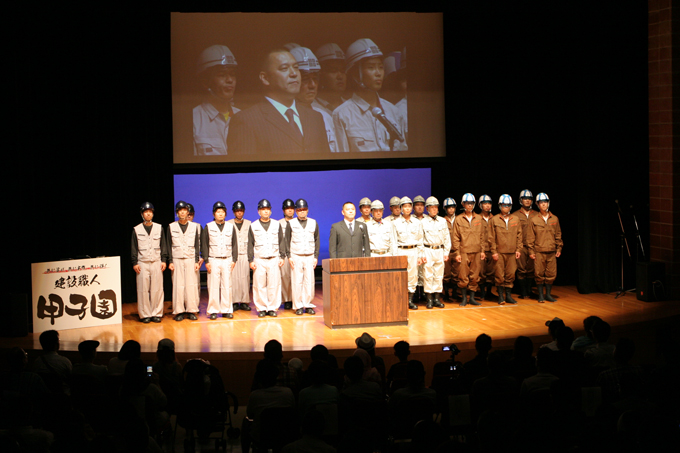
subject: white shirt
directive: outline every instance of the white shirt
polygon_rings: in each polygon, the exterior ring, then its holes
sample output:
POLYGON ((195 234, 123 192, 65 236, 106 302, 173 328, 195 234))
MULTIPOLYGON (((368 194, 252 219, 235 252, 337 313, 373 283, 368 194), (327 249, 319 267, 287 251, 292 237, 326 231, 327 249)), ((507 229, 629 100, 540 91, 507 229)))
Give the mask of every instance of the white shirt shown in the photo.
POLYGON ((290 107, 284 105, 275 100, 265 96, 265 97, 284 118, 288 123, 288 119, 285 112, 290 108, 294 113, 294 120, 303 136, 304 132, 302 126, 296 106, 295 101, 293 103, 290 107))

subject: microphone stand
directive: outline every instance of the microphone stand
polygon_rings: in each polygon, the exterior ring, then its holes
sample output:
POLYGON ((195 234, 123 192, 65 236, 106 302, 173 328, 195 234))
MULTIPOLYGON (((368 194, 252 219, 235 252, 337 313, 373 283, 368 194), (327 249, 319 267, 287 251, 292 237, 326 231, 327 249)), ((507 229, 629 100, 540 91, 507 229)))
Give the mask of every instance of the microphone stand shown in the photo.
POLYGON ((624 296, 626 292, 631 292, 635 291, 635 288, 631 290, 624 290, 624 244, 630 260, 632 258, 628 244, 622 219, 621 214, 621 209, 619 205, 618 200, 615 200, 618 208, 618 213, 617 213, 620 225, 621 231, 621 283, 616 294, 615 299, 621 296, 624 296))

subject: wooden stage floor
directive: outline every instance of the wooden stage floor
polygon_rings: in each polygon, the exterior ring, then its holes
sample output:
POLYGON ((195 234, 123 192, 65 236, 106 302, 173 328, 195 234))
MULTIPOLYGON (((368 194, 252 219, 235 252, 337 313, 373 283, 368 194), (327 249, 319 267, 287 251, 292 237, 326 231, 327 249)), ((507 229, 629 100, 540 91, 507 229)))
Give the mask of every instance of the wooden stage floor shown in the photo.
MULTIPOLYGON (((494 345, 505 344, 506 348, 519 335, 528 336, 540 341, 547 338, 546 320, 559 317, 578 334, 582 327, 582 320, 589 315, 600 316, 611 324, 614 332, 619 327, 652 322, 680 315, 680 303, 673 301, 647 303, 636 300, 635 294, 629 293, 615 300, 614 294, 578 294, 575 287, 555 286, 552 292, 560 297, 557 303, 538 304, 535 300, 518 300, 518 304, 500 306, 494 302, 484 301, 481 307, 460 307, 456 304, 447 303, 446 308, 427 310, 422 304, 418 311, 409 311, 409 326, 330 329, 324 325, 321 285, 317 284, 315 297, 316 315, 295 315, 293 311, 280 309, 277 318, 258 318, 255 309, 249 312, 237 311, 232 320, 225 319, 209 320, 206 315, 207 291, 202 289, 199 320, 177 322, 172 319, 170 302, 166 302, 166 314, 160 324, 139 323, 135 304, 123 304, 123 323, 119 325, 66 330, 60 331, 61 351, 77 351, 78 342, 88 339, 100 340, 99 352, 116 352, 129 338, 140 342, 143 352, 155 352, 158 340, 166 337, 175 340, 177 353, 261 353, 265 343, 271 339, 277 339, 282 343, 285 351, 307 351, 317 344, 323 344, 333 350, 350 350, 355 348, 354 339, 367 330, 377 341, 377 348, 389 351, 396 341, 403 340, 410 342, 412 351, 433 352, 450 343, 465 344, 468 349, 479 334, 486 333, 494 339, 494 345)), ((0 339, 0 348, 19 346, 29 349, 40 349, 37 333, 24 338, 0 339)))

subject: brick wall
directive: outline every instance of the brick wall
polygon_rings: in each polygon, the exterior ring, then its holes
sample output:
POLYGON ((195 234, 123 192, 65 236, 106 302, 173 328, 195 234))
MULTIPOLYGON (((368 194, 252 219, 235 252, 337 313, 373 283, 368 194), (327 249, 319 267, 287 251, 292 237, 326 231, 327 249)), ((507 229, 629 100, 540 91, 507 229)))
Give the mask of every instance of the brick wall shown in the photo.
POLYGON ((680 66, 680 21, 680 8, 675 8, 672 0, 648 0, 648 33, 649 149, 650 219, 650 251, 652 260, 665 262, 666 268, 666 284, 672 298, 680 299, 680 125, 674 121, 675 113, 680 111, 680 81, 678 77, 680 66), (674 87, 679 95, 674 97, 674 87))

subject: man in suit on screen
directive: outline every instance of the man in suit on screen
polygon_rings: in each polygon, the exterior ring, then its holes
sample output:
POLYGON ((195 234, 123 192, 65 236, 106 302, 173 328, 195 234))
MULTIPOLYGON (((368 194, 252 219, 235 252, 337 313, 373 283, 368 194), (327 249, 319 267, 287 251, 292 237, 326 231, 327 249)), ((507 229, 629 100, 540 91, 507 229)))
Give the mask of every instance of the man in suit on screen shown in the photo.
POLYGON ((332 225, 330 233, 329 246, 329 250, 330 258, 351 258, 356 257, 371 256, 369 236, 365 224, 360 222, 355 221, 356 208, 352 202, 344 203, 342 211, 344 218, 343 220, 332 225))
POLYGON ((295 57, 285 49, 277 49, 269 52, 264 60, 259 77, 264 89, 265 99, 251 107, 240 112, 232 118, 227 142, 230 155, 295 154, 330 152, 323 116, 302 103, 296 103, 296 96, 300 93, 301 77, 295 57))

